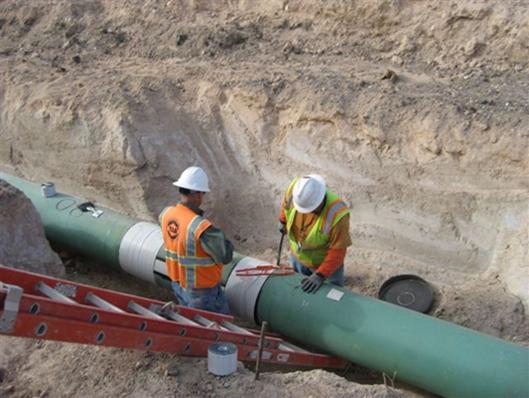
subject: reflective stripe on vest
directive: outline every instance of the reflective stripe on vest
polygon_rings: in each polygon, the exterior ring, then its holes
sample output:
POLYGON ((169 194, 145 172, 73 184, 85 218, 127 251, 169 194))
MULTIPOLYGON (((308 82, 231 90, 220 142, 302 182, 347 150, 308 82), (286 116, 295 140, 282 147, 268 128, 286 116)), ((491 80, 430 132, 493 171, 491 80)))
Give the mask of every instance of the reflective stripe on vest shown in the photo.
POLYGON ((285 213, 286 211, 286 210, 291 208, 293 203, 293 189, 295 184, 298 180, 298 178, 295 178, 290 184, 287 190, 286 196, 285 209, 285 213))
POLYGON ((177 253, 166 248, 165 251, 166 255, 165 257, 171 260, 178 260, 178 256, 177 253))
POLYGON ((195 257, 185 256, 181 256, 177 258, 179 259, 178 260, 181 265, 191 266, 195 265, 196 266, 212 266, 216 264, 213 259, 195 257))
POLYGON ((201 226, 202 223, 207 221, 202 216, 197 215, 191 222, 187 229, 186 244, 186 255, 177 257, 180 265, 185 267, 186 277, 186 287, 196 287, 196 271, 195 267, 206 266, 212 266, 216 264, 212 258, 197 258, 197 246, 195 238, 196 232, 201 226))
POLYGON ((329 206, 329 208, 323 222, 322 227, 322 232, 326 235, 328 235, 336 217, 339 213, 341 211, 347 208, 347 206, 342 200, 337 200, 329 206))

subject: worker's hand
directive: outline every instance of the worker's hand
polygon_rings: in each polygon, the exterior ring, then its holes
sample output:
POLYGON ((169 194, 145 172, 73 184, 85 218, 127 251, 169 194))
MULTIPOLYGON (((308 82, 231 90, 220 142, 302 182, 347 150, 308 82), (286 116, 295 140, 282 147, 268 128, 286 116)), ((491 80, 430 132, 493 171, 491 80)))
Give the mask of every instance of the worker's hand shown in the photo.
POLYGON ((282 223, 284 222, 279 221, 278 225, 278 229, 281 234, 285 235, 287 233, 286 224, 282 223))
POLYGON ((322 275, 316 272, 313 273, 313 274, 308 277, 304 278, 301 282, 302 290, 307 293, 314 293, 320 288, 323 283, 325 279, 326 278, 322 275))

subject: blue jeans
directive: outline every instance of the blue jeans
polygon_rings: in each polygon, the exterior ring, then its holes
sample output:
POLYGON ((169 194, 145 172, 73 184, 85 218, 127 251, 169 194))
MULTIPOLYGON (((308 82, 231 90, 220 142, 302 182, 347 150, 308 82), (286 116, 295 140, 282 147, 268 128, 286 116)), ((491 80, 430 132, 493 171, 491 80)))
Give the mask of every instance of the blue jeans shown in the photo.
MULTIPOLYGON (((327 281, 335 285, 342 287, 344 284, 344 267, 342 264, 333 274, 329 276, 326 280, 327 281)), ((296 271, 297 272, 309 276, 314 272, 314 270, 303 265, 291 254, 289 254, 289 260, 296 271)))
POLYGON ((188 307, 200 309, 225 314, 229 314, 229 308, 227 299, 220 285, 220 283, 211 288, 192 288, 186 289, 181 287, 177 282, 173 281, 171 284, 176 297, 180 305, 188 307))

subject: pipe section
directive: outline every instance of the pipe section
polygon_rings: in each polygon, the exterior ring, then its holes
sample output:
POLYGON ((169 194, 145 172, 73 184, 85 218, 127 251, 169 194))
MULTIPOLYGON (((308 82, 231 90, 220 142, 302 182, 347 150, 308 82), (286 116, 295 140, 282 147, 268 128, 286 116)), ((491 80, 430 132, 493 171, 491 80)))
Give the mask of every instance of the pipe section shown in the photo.
POLYGON ((269 277, 264 284, 259 295, 256 311, 258 322, 267 321, 273 330, 283 335, 369 368, 374 369, 413 385, 446 397, 519 397, 529 397, 529 350, 509 342, 379 300, 357 294, 345 289, 325 283, 315 294, 304 293, 299 287, 301 275, 283 277, 269 277))
POLYGON ((162 234, 159 225, 148 222, 138 222, 129 228, 121 240, 119 251, 119 262, 124 271, 143 280, 155 283, 154 271, 166 275, 166 267, 163 259, 157 259, 158 252, 164 244, 162 234))
POLYGON ((225 284, 225 291, 230 307, 230 312, 240 318, 256 322, 257 318, 255 312, 257 305, 257 301, 263 285, 269 276, 236 276, 236 270, 261 265, 265 265, 268 263, 249 257, 244 257, 238 261, 231 267, 225 265, 225 268, 231 269, 231 273, 225 284))

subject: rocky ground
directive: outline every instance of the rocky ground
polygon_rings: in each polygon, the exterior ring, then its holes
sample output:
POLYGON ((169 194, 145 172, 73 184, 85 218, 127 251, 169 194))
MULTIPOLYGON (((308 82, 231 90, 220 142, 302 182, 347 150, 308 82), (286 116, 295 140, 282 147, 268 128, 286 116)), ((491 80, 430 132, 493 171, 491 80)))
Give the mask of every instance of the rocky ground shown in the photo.
MULTIPOLYGON (((415 2, 400 0, 357 1, 275 0, 264 2, 213 0, 160 1, 154 0, 47 1, 9 0, 0 3, 0 168, 36 181, 54 180, 60 190, 97 200, 127 214, 153 220, 162 207, 176 199, 171 183, 184 168, 194 163, 207 169, 213 188, 205 206, 210 217, 235 241, 239 251, 273 261, 278 241, 275 225, 280 196, 292 177, 313 171, 324 175, 330 186, 351 204, 351 231, 353 243, 346 260, 347 284, 351 289, 374 296, 385 278, 400 273, 416 273, 433 283, 439 294, 433 315, 525 345, 529 340, 526 311, 529 307, 529 134, 529 4, 526 0, 415 2)), ((6 343, 21 349, 0 359, 17 365, 16 377, 10 372, 7 379, 20 396, 39 395, 38 390, 54 395, 117 395, 119 390, 132 395, 130 377, 143 394, 172 395, 175 381, 186 394, 197 394, 182 372, 174 380, 163 376, 172 359, 135 353, 26 342, 6 343), (72 392, 60 381, 65 369, 71 372, 72 392), (150 372, 139 372, 132 364, 146 360, 150 372), (73 372, 73 357, 80 361, 83 376, 73 372), (42 378, 51 380, 49 388, 36 387, 42 378), (157 381, 160 376, 160 390, 150 389, 157 381), (104 379, 100 374, 110 364, 104 379)), ((298 379, 320 388, 317 380, 339 377, 322 372, 269 374, 271 384, 298 379)), ((93 271, 66 275, 87 282, 114 283, 109 276, 93 271)), ((311 394, 299 386, 286 391, 294 397, 311 394)), ((362 396, 361 387, 350 383, 351 396, 362 396)), ((382 386, 369 394, 394 394, 382 386)), ((265 394, 262 386, 243 394, 265 394)), ((332 395, 331 390, 316 390, 312 395, 332 395)), ((127 283, 118 283, 114 288, 127 288, 127 283)))

